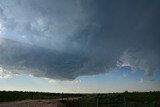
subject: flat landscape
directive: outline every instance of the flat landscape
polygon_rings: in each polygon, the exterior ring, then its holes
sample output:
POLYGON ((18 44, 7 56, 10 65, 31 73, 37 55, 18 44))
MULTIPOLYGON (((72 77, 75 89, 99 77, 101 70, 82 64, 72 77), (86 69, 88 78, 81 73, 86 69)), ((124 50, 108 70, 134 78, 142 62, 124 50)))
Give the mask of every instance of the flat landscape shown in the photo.
POLYGON ((5 91, 1 91, 0 94, 0 107, 125 107, 160 107, 160 93, 159 91, 155 92, 127 92, 127 91, 123 93, 116 93, 96 94, 77 94, 57 93, 53 93, 33 92, 28 92, 8 91, 10 92, 5 91))
POLYGON ((5 103, 7 102, 3 103, 2 104, 1 102, 0 107, 62 107, 65 105, 61 103, 57 100, 24 100, 22 101, 9 102, 5 103))

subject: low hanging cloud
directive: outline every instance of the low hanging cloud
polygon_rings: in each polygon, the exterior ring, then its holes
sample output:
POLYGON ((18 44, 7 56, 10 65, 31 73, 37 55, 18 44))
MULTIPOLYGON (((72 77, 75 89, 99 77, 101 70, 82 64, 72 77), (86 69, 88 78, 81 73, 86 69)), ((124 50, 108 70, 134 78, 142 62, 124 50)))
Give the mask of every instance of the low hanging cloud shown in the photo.
POLYGON ((143 50, 143 49, 138 51, 128 50, 121 56, 120 61, 121 61, 123 62, 119 65, 121 66, 125 65, 129 66, 134 70, 138 69, 137 68, 142 70, 144 71, 146 75, 152 75, 155 71, 159 69, 160 67, 159 68, 160 64, 159 53, 155 52, 151 50, 143 50))
POLYGON ((160 68, 160 39, 159 35, 160 23, 159 21, 160 17, 159 11, 160 7, 159 6, 160 2, 155 0, 151 1, 128 1, 124 0, 120 1, 92 0, 54 0, 13 0, 15 1, 7 0, 0 0, 0 65, 4 70, 5 73, 20 74, 29 74, 40 77, 63 80, 72 80, 79 76, 88 75, 94 75, 107 72, 117 67, 129 66, 133 69, 142 69, 146 75, 152 75, 156 70, 160 68))

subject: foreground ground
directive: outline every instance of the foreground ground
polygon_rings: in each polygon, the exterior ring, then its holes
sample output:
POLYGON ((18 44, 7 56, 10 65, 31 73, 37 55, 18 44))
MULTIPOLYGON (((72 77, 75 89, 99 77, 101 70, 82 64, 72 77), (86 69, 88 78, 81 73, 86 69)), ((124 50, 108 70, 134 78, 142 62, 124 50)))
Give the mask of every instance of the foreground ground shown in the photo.
POLYGON ((159 91, 155 92, 127 92, 121 93, 95 94, 78 94, 56 93, 52 93, 32 92, 22 92, 12 91, 14 92, 1 91, 0 94, 0 107, 97 107, 98 104, 98 107, 160 107, 160 93, 159 91), (63 100, 60 99, 64 98, 63 99, 63 100))
POLYGON ((1 103, 0 106, 1 107, 62 107, 65 105, 60 102, 58 101, 60 100, 25 100, 23 101, 9 102, 5 103, 1 103))

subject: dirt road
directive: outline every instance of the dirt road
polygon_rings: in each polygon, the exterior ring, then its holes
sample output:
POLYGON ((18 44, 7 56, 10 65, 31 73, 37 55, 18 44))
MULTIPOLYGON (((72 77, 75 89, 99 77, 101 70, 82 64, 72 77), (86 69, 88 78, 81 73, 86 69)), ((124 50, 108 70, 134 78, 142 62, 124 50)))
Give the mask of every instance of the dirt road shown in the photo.
POLYGON ((63 107, 64 105, 57 100, 26 100, 22 101, 10 102, 3 103, 0 103, 0 107, 63 107))

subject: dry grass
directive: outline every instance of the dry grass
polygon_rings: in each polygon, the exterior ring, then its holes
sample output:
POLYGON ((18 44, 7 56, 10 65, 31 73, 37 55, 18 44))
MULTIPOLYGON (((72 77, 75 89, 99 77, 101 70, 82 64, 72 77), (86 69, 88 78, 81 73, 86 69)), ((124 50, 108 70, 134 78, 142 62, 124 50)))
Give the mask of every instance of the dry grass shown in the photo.
POLYGON ((0 107, 63 107, 64 105, 57 100, 25 100, 24 101, 10 102, 6 103, 2 103, 1 102, 0 107))

